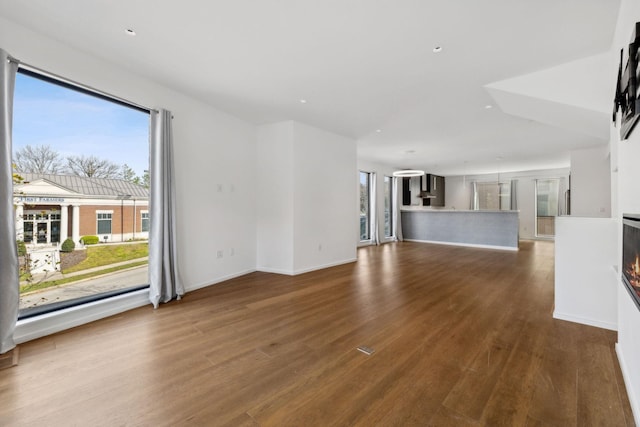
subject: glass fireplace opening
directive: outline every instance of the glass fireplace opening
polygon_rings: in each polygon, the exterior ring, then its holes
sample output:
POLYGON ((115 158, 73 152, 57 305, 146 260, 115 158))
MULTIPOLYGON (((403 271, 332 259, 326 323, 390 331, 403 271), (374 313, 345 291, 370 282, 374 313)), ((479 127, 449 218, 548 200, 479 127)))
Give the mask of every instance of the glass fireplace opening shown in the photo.
POLYGON ((640 310, 640 215, 623 214, 623 231, 622 278, 636 305, 640 310))

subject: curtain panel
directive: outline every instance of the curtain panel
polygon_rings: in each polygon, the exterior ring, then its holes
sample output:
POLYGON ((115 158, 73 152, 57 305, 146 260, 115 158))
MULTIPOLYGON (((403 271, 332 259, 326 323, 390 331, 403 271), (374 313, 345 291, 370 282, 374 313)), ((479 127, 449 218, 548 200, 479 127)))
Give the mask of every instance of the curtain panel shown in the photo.
POLYGON ((377 198, 378 200, 377 185, 377 175, 375 172, 371 172, 369 176, 370 194, 370 238, 372 243, 379 245, 380 242, 378 228, 378 205, 377 198))
POLYGON ((393 223, 394 235, 397 241, 403 241, 401 218, 402 196, 402 177, 393 177, 393 223))
POLYGON ((16 238, 16 231, 15 212, 13 204, 12 136, 13 97, 15 85, 15 77, 18 67, 17 63, 9 60, 9 56, 6 51, 0 49, 0 60, 2 65, 0 69, 0 149, 1 153, 0 160, 0 353, 5 353, 16 347, 13 337, 17 320, 19 303, 19 271, 16 238))
POLYGON ((149 298, 155 309, 161 302, 168 302, 175 298, 180 299, 185 292, 183 284, 178 274, 177 257, 176 203, 173 158, 172 116, 170 110, 151 111, 150 125, 151 129, 150 194, 149 269, 150 291, 149 298))

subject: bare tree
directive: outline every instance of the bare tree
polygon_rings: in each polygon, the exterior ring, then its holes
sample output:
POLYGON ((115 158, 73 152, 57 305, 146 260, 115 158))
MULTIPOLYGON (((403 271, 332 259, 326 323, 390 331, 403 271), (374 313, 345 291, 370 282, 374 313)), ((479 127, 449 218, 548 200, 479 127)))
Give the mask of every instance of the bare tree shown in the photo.
POLYGON ((95 156, 81 156, 71 156, 67 157, 67 168, 69 172, 75 175, 87 177, 102 178, 109 178, 116 179, 121 177, 121 168, 117 164, 105 159, 100 159, 95 156))
POLYGON ((59 154, 48 145, 43 145, 35 146, 27 145, 14 153, 14 159, 15 169, 19 172, 25 173, 56 174, 62 172, 64 168, 62 160, 59 154))

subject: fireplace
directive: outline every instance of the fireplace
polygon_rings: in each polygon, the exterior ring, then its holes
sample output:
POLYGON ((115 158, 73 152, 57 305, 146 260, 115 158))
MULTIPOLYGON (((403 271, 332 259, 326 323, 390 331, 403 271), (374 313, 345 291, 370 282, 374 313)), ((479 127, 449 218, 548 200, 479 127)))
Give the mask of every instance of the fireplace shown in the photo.
POLYGON ((623 214, 623 231, 622 278, 636 305, 640 310, 640 215, 623 214))

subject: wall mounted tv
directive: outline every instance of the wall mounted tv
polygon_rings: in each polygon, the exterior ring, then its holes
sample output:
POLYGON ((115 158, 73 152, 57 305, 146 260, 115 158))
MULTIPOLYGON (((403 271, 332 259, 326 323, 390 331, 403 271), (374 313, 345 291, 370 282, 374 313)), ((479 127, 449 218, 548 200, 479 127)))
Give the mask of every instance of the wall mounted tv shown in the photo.
POLYGON ((635 24, 631 40, 628 49, 628 55, 626 63, 623 68, 623 50, 621 53, 616 94, 614 102, 614 120, 619 108, 621 111, 621 122, 620 135, 622 140, 627 139, 640 117, 640 103, 638 85, 640 81, 639 53, 640 41, 640 22, 635 24))

